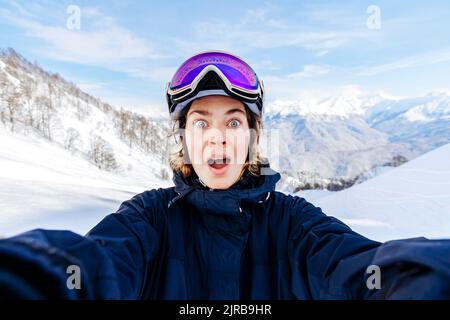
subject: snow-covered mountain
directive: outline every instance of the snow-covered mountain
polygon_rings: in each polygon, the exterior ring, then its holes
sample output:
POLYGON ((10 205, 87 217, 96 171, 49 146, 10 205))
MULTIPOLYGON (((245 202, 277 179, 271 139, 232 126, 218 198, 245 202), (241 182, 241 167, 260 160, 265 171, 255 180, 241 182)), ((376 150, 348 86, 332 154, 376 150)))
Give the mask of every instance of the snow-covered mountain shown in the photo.
POLYGON ((382 101, 375 105, 366 112, 365 117, 368 124, 373 128, 388 134, 390 142, 399 142, 407 144, 411 149, 420 154, 438 147, 449 142, 450 136, 450 96, 448 92, 432 92, 423 97, 406 99, 396 101, 388 100, 382 101))
POLYGON ((120 203, 145 190, 171 186, 171 175, 167 163, 167 135, 168 125, 122 109, 115 108, 81 91, 74 85, 64 80, 57 74, 51 74, 30 63, 12 50, 0 53, 0 186, 0 237, 39 227, 74 230, 83 234, 101 220, 104 215, 116 211, 120 203))
POLYGON ((330 190, 338 190, 353 184, 360 176, 375 167, 382 166, 392 162, 399 155, 410 157, 410 153, 405 146, 400 143, 390 143, 388 135, 372 128, 360 117, 355 116, 345 119, 341 117, 322 115, 308 115, 304 116, 292 115, 286 118, 266 117, 266 127, 279 130, 280 142, 280 153, 279 166, 285 177, 289 177, 293 179, 288 187, 284 181, 286 189, 298 188, 307 189, 326 188, 330 190))
POLYGON ((274 100, 267 108, 267 113, 281 116, 296 115, 301 116, 316 115, 335 116, 343 118, 356 115, 364 115, 367 109, 386 99, 384 96, 378 95, 363 96, 360 92, 347 92, 346 93, 335 96, 317 98, 309 95, 293 101, 287 100, 274 100))
MULTIPOLYGON (((272 130, 279 130, 279 152, 265 154, 282 174, 281 188, 291 191, 303 189, 316 189, 341 190, 374 176, 381 168, 397 166, 450 141, 450 94, 445 92, 435 92, 423 97, 404 99, 393 98, 382 94, 369 94, 356 91, 351 91, 325 98, 304 97, 296 101, 275 101, 266 106, 264 126, 267 135, 272 130), (280 156, 275 161, 271 158, 274 154, 280 156)), ((144 179, 159 177, 167 180, 172 175, 166 163, 170 140, 166 138, 170 122, 150 118, 111 106, 85 93, 56 74, 50 74, 35 64, 31 64, 12 50, 5 50, 0 57, 0 124, 19 134, 36 135, 71 152, 76 157, 83 158, 101 169, 144 179)))
POLYGON ((339 190, 360 182, 373 175, 379 167, 397 166, 426 152, 450 142, 450 95, 446 92, 435 92, 419 98, 395 99, 378 94, 374 95, 358 93, 320 99, 308 97, 297 101, 276 101, 268 107, 265 122, 266 130, 278 129, 280 145, 279 170, 284 173, 282 183, 284 188, 291 191, 302 189, 321 188, 332 190, 339 190))
MULTIPOLYGON (((66 81, 57 74, 50 74, 35 64, 31 64, 11 49, 0 53, 0 126, 19 136, 27 136, 29 140, 44 148, 50 145, 61 148, 72 157, 74 162, 81 160, 112 174, 132 179, 138 185, 153 179, 169 179, 170 173, 167 163, 168 142, 167 135, 168 125, 129 111, 116 108, 83 92, 73 84, 66 81)), ((10 143, 10 157, 23 151, 15 149, 10 143)), ((76 170, 72 174, 84 176, 85 167, 81 172, 76 170)), ((2 168, 0 172, 10 174, 2 168)), ((6 139, 3 133, 1 139, 6 139)))

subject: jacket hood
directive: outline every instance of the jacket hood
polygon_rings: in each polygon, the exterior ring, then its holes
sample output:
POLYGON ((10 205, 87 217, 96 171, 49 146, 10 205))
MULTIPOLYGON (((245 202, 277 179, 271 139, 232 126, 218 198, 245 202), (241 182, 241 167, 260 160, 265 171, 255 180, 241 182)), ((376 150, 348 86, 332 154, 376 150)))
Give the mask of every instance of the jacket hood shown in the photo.
POLYGON ((175 186, 175 191, 178 195, 169 201, 168 208, 182 198, 198 210, 202 212, 231 215, 240 214, 242 202, 253 203, 264 203, 269 199, 270 195, 275 189, 276 184, 281 178, 280 174, 266 165, 264 169, 264 175, 254 176, 247 169, 239 180, 227 189, 210 189, 202 184, 195 172, 186 178, 179 172, 174 172, 173 179, 175 186))

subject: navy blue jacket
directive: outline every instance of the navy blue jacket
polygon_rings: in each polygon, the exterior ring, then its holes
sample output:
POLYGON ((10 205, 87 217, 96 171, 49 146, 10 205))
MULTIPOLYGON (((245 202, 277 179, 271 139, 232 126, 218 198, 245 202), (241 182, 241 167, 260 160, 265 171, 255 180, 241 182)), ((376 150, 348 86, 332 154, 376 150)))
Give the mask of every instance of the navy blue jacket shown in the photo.
POLYGON ((354 232, 338 219, 325 215, 321 210, 302 198, 275 191, 275 185, 281 176, 273 170, 273 174, 256 177, 247 173, 228 190, 211 190, 205 187, 195 178, 187 179, 179 174, 174 174, 175 187, 146 191, 121 204, 117 212, 107 216, 85 236, 66 231, 34 230, 0 241, 0 294, 23 298, 106 299, 343 299, 390 298, 395 299, 450 298, 450 240, 429 240, 422 238, 391 241, 383 244, 368 239, 354 232), (68 265, 79 265, 81 272, 81 289, 70 290, 66 285, 68 265), (379 266, 381 289, 369 289, 367 284, 372 273, 366 270, 371 265, 379 266))

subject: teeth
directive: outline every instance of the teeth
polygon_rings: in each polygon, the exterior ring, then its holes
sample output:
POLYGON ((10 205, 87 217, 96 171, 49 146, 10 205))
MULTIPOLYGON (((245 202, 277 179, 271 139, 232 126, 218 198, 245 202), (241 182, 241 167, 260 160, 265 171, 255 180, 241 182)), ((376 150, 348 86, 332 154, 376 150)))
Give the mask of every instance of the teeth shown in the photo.
POLYGON ((228 158, 210 158, 212 159, 208 159, 208 161, 207 161, 209 165, 216 164, 220 164, 229 163, 230 161, 230 159, 228 158))

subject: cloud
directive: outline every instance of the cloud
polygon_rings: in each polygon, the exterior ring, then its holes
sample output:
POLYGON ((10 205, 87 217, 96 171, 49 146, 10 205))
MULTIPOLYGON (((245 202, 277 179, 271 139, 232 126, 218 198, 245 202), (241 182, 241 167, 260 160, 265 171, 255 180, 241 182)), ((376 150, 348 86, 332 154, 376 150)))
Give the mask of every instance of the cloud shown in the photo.
POLYGON ((96 90, 104 89, 108 84, 104 82, 90 82, 82 80, 76 80, 72 79, 72 83, 73 82, 83 91, 88 92, 92 92, 96 90))
POLYGON ((36 50, 42 55, 53 59, 106 68, 110 70, 128 73, 135 76, 144 74, 141 72, 143 63, 162 57, 153 48, 149 46, 146 40, 139 37, 117 23, 114 18, 106 16, 94 8, 81 8, 81 30, 70 30, 64 25, 52 26, 38 21, 33 14, 28 12, 14 2, 14 6, 19 8, 20 16, 7 9, 0 9, 0 17, 24 30, 28 37, 42 40, 44 45, 36 50))
POLYGON ((240 26, 247 25, 254 23, 262 24, 268 27, 279 29, 285 29, 289 27, 286 21, 272 17, 268 14, 278 11, 278 8, 271 4, 267 3, 260 7, 253 9, 248 9, 241 20, 240 26))
POLYGON ((33 18, 37 18, 37 16, 28 11, 24 10, 19 4, 14 1, 10 1, 9 4, 22 15, 25 16, 33 18))
POLYGON ((260 70, 280 70, 280 66, 272 60, 268 59, 263 59, 265 60, 260 60, 256 61, 251 65, 258 74, 259 69, 260 70))
POLYGON ((405 69, 429 65, 444 62, 450 61, 450 49, 444 49, 446 50, 433 51, 420 54, 416 55, 407 56, 389 63, 374 66, 366 67, 360 67, 356 69, 356 75, 363 76, 372 76, 382 74, 393 71, 401 69, 405 69))
POLYGON ((328 55, 329 50, 322 50, 318 52, 314 55, 317 57, 321 57, 326 55, 327 53, 328 55))
POLYGON ((117 71, 123 71, 135 77, 152 81, 159 82, 161 83, 165 81, 169 81, 175 72, 177 67, 142 66, 126 66, 126 68, 120 69, 121 68, 116 68, 117 71))
MULTIPOLYGON (((324 25, 315 24, 316 28, 312 29, 310 24, 304 19, 279 18, 282 14, 281 9, 271 4, 266 4, 265 6, 255 9, 246 10, 241 16, 232 19, 212 17, 203 19, 192 24, 190 29, 191 35, 182 37, 171 37, 169 41, 177 47, 180 55, 189 55, 194 47, 199 51, 214 48, 220 48, 227 51, 236 52, 249 51, 253 49, 262 50, 288 47, 295 48, 301 48, 318 51, 317 56, 322 56, 328 53, 330 49, 343 47, 353 41, 378 36, 365 27, 363 14, 360 25, 351 17, 344 19, 341 12, 338 20, 342 25, 338 28, 334 26, 329 28, 324 25)), ((332 10, 325 14, 332 17, 332 10)), ((310 12, 316 15, 320 13, 310 12)), ((311 14, 307 11, 305 15, 311 14)))
POLYGON ((235 49, 240 48, 269 49, 285 47, 302 47, 308 49, 313 49, 320 50, 336 48, 343 45, 352 38, 364 36, 359 31, 355 32, 351 31, 305 31, 298 27, 289 28, 289 31, 283 30, 275 30, 272 28, 255 30, 250 28, 233 26, 224 21, 205 21, 194 24, 194 40, 188 41, 178 41, 178 44, 182 44, 182 48, 190 48, 204 46, 223 47, 235 49), (207 33, 201 30, 209 30, 207 33))
POLYGON ((314 92, 317 96, 319 91, 323 91, 327 92, 329 83, 328 78, 323 76, 333 74, 340 71, 339 67, 322 64, 306 64, 299 71, 293 72, 286 75, 280 74, 278 72, 272 73, 270 71, 261 73, 260 79, 263 80, 266 88, 268 101, 272 101, 274 99, 296 99, 306 92, 309 93, 314 92), (316 85, 320 81, 320 86, 316 85))
POLYGON ((290 78, 303 78, 314 77, 324 75, 329 73, 331 69, 331 67, 322 65, 304 65, 303 70, 298 72, 292 73, 287 76, 290 78))
POLYGON ((339 24, 342 25, 351 25, 355 26, 362 21, 366 20, 368 16, 365 8, 361 7, 362 9, 357 11, 349 12, 348 7, 346 8, 341 5, 336 6, 332 7, 329 4, 325 5, 319 5, 315 4, 304 10, 304 16, 311 20, 318 22, 322 24, 335 25, 339 24))

